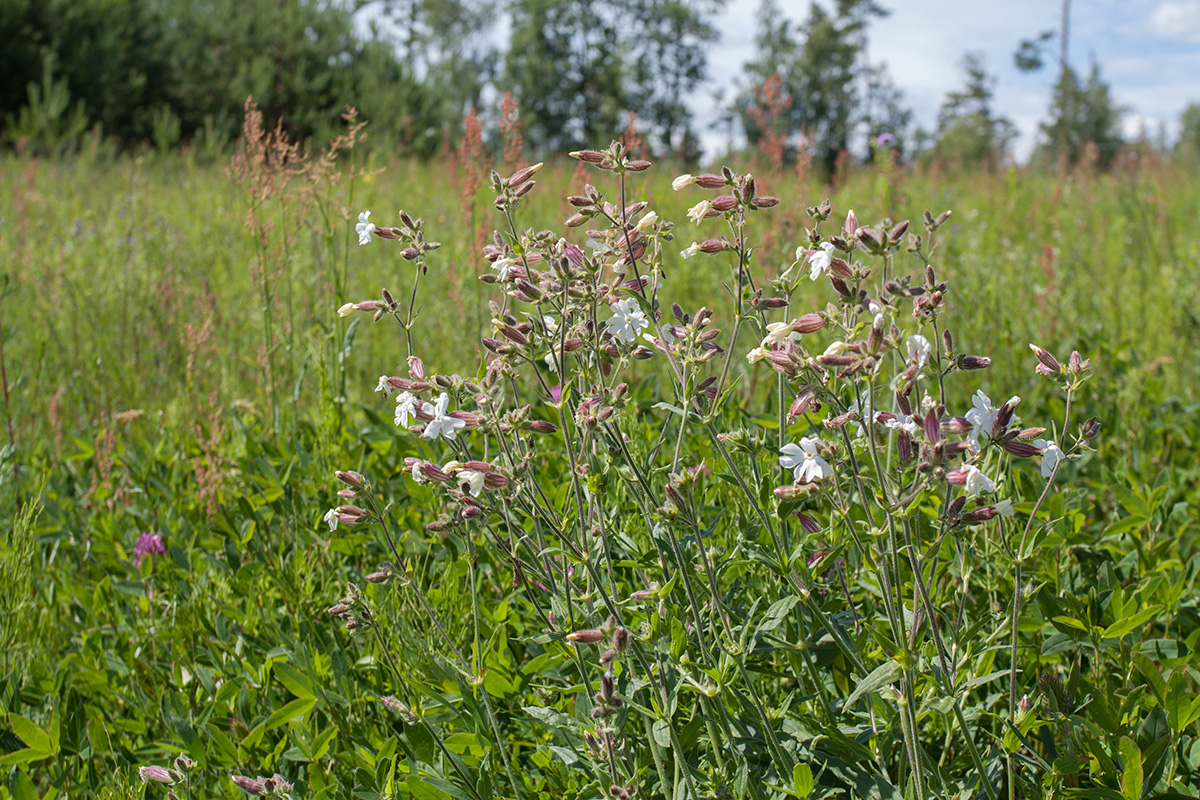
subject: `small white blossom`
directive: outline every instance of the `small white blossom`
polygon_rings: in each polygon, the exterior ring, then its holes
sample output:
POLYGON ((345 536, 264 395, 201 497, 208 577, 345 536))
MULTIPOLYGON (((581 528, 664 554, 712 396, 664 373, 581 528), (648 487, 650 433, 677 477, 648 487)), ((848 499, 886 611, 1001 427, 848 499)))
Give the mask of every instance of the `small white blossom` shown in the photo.
POLYGON ((978 441, 980 436, 988 437, 991 433, 998 409, 992 405, 990 399, 982 390, 978 390, 972 399, 973 407, 965 413, 965 417, 971 424, 971 430, 968 436, 969 447, 973 450, 978 450, 978 441))
POLYGON ((455 477, 460 483, 467 483, 469 494, 473 497, 479 497, 484 487, 485 479, 485 473, 475 470, 463 469, 458 471, 455 477))
POLYGON ((328 527, 331 532, 337 529, 339 521, 337 510, 334 508, 330 508, 323 517, 323 522, 327 523, 328 527))
POLYGON ((919 334, 909 335, 906 342, 908 359, 911 362, 915 357, 918 368, 923 368, 932 352, 932 346, 928 340, 923 336, 919 334))
POLYGON ((843 341, 835 341, 830 344, 822 354, 826 356, 835 356, 842 355, 849 351, 850 349, 847 343, 843 341))
POLYGON ((376 230, 376 226, 368 220, 371 213, 369 210, 359 214, 359 221, 356 225, 356 231, 359 237, 359 242, 360 246, 370 243, 371 239, 371 234, 376 230))
POLYGON ((693 242, 692 244, 681 252, 681 255, 685 260, 701 252, 700 244, 693 242))
POLYGON ((636 230, 643 233, 651 227, 657 222, 658 216, 655 211, 650 211, 640 219, 636 226, 636 230))
POLYGON ((800 440, 799 444, 789 443, 779 450, 783 454, 779 459, 780 466, 785 469, 792 470, 796 482, 807 483, 818 481, 827 478, 832 475, 832 468, 818 453, 819 438, 814 437, 805 437, 800 440))
POLYGON ((507 280, 511 270, 516 264, 513 260, 506 257, 500 257, 490 265, 494 269, 501 280, 507 280))
POLYGON ((397 405, 395 411, 394 420, 396 425, 407 428, 410 424, 410 418, 415 417, 421 402, 418 397, 407 391, 398 394, 396 398, 397 405))
POLYGON ((375 389, 376 392, 383 392, 386 398, 390 395, 392 389, 388 381, 388 376, 382 374, 375 389))
POLYGON ((746 357, 749 363, 756 363, 764 359, 768 356, 768 352, 764 347, 760 346, 748 352, 746 357))
POLYGON ((994 482, 986 476, 983 472, 973 465, 967 464, 962 468, 966 476, 964 487, 968 495, 975 497, 992 492, 996 489, 994 482))
POLYGON ((763 339, 761 343, 762 348, 772 347, 788 340, 792 331, 792 326, 790 322, 776 322, 767 324, 767 335, 763 339))
POLYGON ((558 366, 556 354, 555 350, 550 350, 543 359, 551 373, 557 374, 558 370, 558 366))
POLYGON ((439 396, 435 404, 425 403, 422 409, 425 413, 433 416, 432 420, 427 423, 421 436, 426 439, 435 440, 440 437, 453 441, 456 437, 457 431, 465 427, 466 422, 448 415, 449 397, 444 391, 439 396))
POLYGON ((349 315, 357 309, 357 304, 353 303, 346 303, 339 307, 337 314, 341 317, 344 317, 349 315))
POLYGON ((626 343, 635 341, 639 332, 650 325, 641 309, 634 300, 627 298, 609 306, 614 315, 604 322, 612 335, 621 341, 626 343))
POLYGON ((706 199, 698 203, 687 212, 687 215, 692 222, 698 224, 705 218, 712 206, 712 202, 706 199))
POLYGON ((893 430, 903 430, 914 436, 918 435, 923 429, 923 425, 918 423, 909 415, 898 415, 893 419, 887 419, 883 421, 886 428, 893 430))
POLYGON ((1032 444, 1036 447, 1042 449, 1041 470, 1042 477, 1046 479, 1050 478, 1058 464, 1066 457, 1064 452, 1059 448, 1053 440, 1037 439, 1032 444))
POLYGON ((995 512, 1002 516, 1011 517, 1015 515, 1015 509, 1013 508, 1011 499, 1006 498, 994 504, 993 509, 994 507, 995 512))
POLYGON ((830 242, 824 242, 819 245, 818 249, 807 252, 807 258, 811 267, 810 274, 810 279, 814 281, 819 279, 822 275, 828 273, 830 269, 833 255, 834 247, 830 242))
POLYGON ((423 485, 429 482, 429 478, 423 473, 422 468, 427 462, 420 460, 415 460, 411 466, 411 476, 418 485, 423 485))
POLYGON ((684 174, 675 178, 672 183, 673 190, 678 191, 696 182, 696 180, 692 174, 684 174))

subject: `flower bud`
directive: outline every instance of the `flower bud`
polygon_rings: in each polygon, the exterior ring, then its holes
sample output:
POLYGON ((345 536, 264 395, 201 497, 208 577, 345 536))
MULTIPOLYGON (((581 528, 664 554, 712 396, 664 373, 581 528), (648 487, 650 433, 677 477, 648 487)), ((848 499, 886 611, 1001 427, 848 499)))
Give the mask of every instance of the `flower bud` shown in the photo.
POLYGON ((599 630, 593 629, 586 629, 568 633, 565 637, 568 641, 585 644, 592 644, 600 642, 605 638, 603 633, 599 630))
POLYGON ((245 776, 235 775, 230 777, 234 784, 247 793, 253 795, 262 795, 266 794, 266 789, 263 780, 257 778, 253 779, 245 776))
POLYGON ((1031 344, 1029 346, 1036 356, 1041 366, 1045 369, 1038 369, 1040 373, 1050 376, 1060 374, 1062 367, 1052 354, 1037 345, 1031 344))
POLYGON ((544 165, 540 161, 539 163, 520 169, 509 178, 508 183, 508 188, 515 188, 522 185, 532 177, 544 165))
POLYGON ((825 327, 826 323, 825 319, 818 313, 807 313, 792 321, 792 331, 803 334, 810 334, 818 331, 825 327))
POLYGON ((972 356, 968 355, 962 357, 959 365, 961 369, 970 371, 984 369, 990 367, 991 361, 990 357, 980 356, 972 356))
POLYGON ((1018 439, 1009 439, 1001 442, 1001 447, 1008 453, 1016 457, 1025 458, 1032 458, 1042 455, 1042 450, 1027 442, 1021 441, 1018 439))
POLYGON ((176 783, 176 779, 172 777, 171 771, 163 767, 155 765, 139 767, 139 774, 143 782, 152 781, 168 785, 172 785, 176 783))
POLYGON ((366 480, 364 476, 355 471, 337 471, 335 475, 338 480, 355 489, 362 489, 366 484, 366 480))
POLYGON ((591 164, 599 164, 603 162, 605 158, 604 154, 598 151, 592 150, 580 150, 569 152, 569 157, 591 164))
POLYGON ((720 189, 730 184, 724 177, 712 174, 702 174, 693 178, 692 182, 702 188, 709 189, 720 189))

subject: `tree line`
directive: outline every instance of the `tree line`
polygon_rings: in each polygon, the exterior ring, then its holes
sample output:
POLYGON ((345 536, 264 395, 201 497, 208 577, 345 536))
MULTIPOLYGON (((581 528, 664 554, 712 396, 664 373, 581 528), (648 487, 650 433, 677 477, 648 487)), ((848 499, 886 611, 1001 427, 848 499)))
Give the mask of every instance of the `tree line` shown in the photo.
MULTIPOLYGON (((963 56, 963 87, 946 96, 933 131, 915 129, 911 112, 884 66, 867 58, 870 26, 889 12, 874 0, 825 0, 813 3, 804 21, 791 21, 776 0, 762 0, 754 56, 719 103, 724 110, 716 120, 696 120, 685 100, 710 77, 709 55, 721 42, 714 22, 725 0, 0 0, 0 123, 7 146, 57 154, 77 146, 90 130, 123 148, 149 144, 166 150, 181 142, 221 152, 239 133, 243 102, 252 95, 268 120, 278 121, 293 138, 325 142, 341 129, 340 114, 349 103, 371 122, 375 145, 416 156, 431 156, 459 135, 460 121, 474 109, 494 132, 503 95, 516 100, 525 141, 536 152, 563 151, 604 142, 618 134, 633 115, 652 152, 692 162, 699 156, 701 135, 712 127, 764 149, 781 161, 806 156, 830 171, 843 152, 866 158, 887 131, 886 146, 905 158, 934 153, 963 163, 1005 158, 1016 128, 993 109, 994 81, 980 55, 963 56)), ((1039 150, 1049 159, 1112 161, 1121 144, 1120 113, 1095 65, 1083 79, 1063 59, 1039 150)), ((1040 69, 1050 34, 1022 43, 1016 61, 1024 69, 1040 69)), ((1184 142, 1200 150, 1199 107, 1185 114, 1184 142)))

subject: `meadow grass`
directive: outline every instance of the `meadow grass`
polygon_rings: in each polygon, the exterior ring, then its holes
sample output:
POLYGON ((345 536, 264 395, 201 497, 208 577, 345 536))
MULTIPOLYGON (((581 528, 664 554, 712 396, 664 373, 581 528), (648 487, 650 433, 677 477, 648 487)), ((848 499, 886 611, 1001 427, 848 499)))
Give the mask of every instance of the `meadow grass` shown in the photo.
MULTIPOLYGON (((853 206, 862 224, 952 210, 933 264, 951 286, 947 311, 958 352, 990 355, 991 369, 956 374, 947 407, 966 408, 976 388, 1000 399, 1019 389, 1027 425, 1064 418, 1062 392, 1034 375, 1029 343, 1091 358, 1093 375, 1072 422, 1095 413, 1105 424, 1097 448, 1064 466, 1062 490, 1037 498, 1036 468, 1005 476, 1035 534, 1028 557, 1014 558, 1007 538, 964 527, 920 555, 922 530, 949 515, 952 487, 908 511, 920 548, 887 545, 865 510, 893 461, 858 445, 857 485, 819 514, 758 469, 783 441, 773 372, 734 353, 726 439, 677 426, 683 461, 663 447, 673 368, 644 361, 620 419, 569 457, 551 448, 495 474, 542 490, 477 501, 500 521, 470 528, 465 493, 407 478, 430 446, 392 425, 390 402, 373 393, 378 376, 408 374, 403 330, 336 310, 388 290, 405 299, 417 268, 392 241, 357 246, 353 220, 365 208, 378 225, 397 225, 399 208, 421 218, 431 241, 412 346, 431 375, 481 372, 480 336, 495 333, 481 248, 505 224, 485 187, 463 202, 458 165, 371 161, 255 194, 238 187, 223 167, 174 156, 102 162, 0 160, 0 248, 10 255, 0 307, 11 441, 0 466, 6 536, 0 545, 0 591, 14 599, 0 626, 1 763, 14 767, 0 797, 162 796, 138 784, 135 769, 189 756, 187 797, 236 796, 228 775, 282 773, 312 797, 600 796, 635 789, 696 797, 955 796, 1075 796, 1138 798, 1199 785, 1196 594, 1195 338, 1200 186, 1164 164, 1111 174, 852 172, 839 188, 758 171, 759 188, 783 203, 755 216, 753 265, 760 282, 789 268, 813 206, 828 197, 837 209, 824 234, 853 206), (390 527, 329 531, 320 518, 340 487, 390 527), (941 635, 920 614, 962 621, 960 693, 946 692, 941 635), (576 456, 590 464, 585 514, 570 476, 576 456), (637 624, 621 636, 602 600, 608 591, 637 624), (369 491, 333 482, 334 470, 359 469, 372 480, 369 491), (870 534, 867 546, 838 540, 835 517, 870 534), (140 532, 162 532, 165 553, 138 556, 140 532), (1009 689, 1011 657, 1034 712, 1009 689), (829 521, 811 531, 788 512, 804 509, 829 521), (767 533, 776 527, 795 550, 770 550, 767 533), (583 518, 613 526, 600 545, 583 518), (555 544, 519 552, 535 534, 555 544), (616 661, 593 663, 611 640, 616 661)), ((729 256, 680 258, 679 250, 712 234, 685 219, 697 193, 671 190, 672 170, 632 174, 628 192, 677 225, 663 256, 665 299, 730 318, 729 256)), ((586 178, 608 193, 607 175, 552 162, 520 207, 519 228, 559 230, 586 178)), ((791 314, 825 310, 831 291, 805 279, 793 295, 791 314)))

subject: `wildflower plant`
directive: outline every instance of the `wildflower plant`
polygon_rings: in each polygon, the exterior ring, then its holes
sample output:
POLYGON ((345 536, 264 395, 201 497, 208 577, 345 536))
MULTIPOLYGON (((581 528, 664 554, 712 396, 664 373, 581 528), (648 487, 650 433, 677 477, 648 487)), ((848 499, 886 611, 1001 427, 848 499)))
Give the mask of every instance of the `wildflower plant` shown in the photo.
MULTIPOLYGON (((695 195, 688 236, 631 193, 631 177, 651 167, 616 143, 606 150, 573 153, 607 183, 567 198, 573 210, 561 233, 522 228, 520 211, 540 164, 490 179, 503 227, 481 253, 480 280, 495 288, 476 374, 440 374, 438 346, 419 337, 419 290, 430 250, 421 221, 402 211, 398 228, 376 227, 363 215, 356 234, 397 243, 411 268, 406 302, 384 289, 380 298, 345 303, 339 312, 392 320, 402 330, 408 373, 381 376, 377 387, 406 449, 403 482, 338 471, 338 502, 323 517, 330 530, 377 531, 388 557, 328 610, 382 666, 380 702, 399 720, 407 754, 395 773, 460 797, 594 796, 631 797, 1036 797, 1066 780, 1031 737, 1056 713, 1035 678, 1040 643, 1021 617, 1045 590, 1028 579, 1067 513, 1060 478, 1100 429, 1095 419, 1079 424, 1075 407, 1089 364, 1076 352, 1064 363, 1035 346, 1036 372, 1062 391, 1062 418, 1021 420, 1015 395, 998 406, 972 382, 991 362, 950 331, 952 284, 937 266, 938 232, 950 214, 925 214, 921 234, 906 221, 861 225, 852 210, 836 225, 828 201, 806 209, 812 224, 777 278, 765 280, 755 261, 754 220, 781 202, 761 192, 753 176, 732 171, 677 177, 672 188, 695 195), (682 269, 728 269, 729 301, 687 310, 663 297, 664 281, 683 257, 682 269), (400 606, 416 609, 427 625, 399 631, 400 606), (466 586, 465 624, 455 622, 452 587, 466 586), (422 518, 427 535, 403 522, 422 518)), ((1083 752, 1081 740, 1059 735, 1062 752, 1083 752)))

